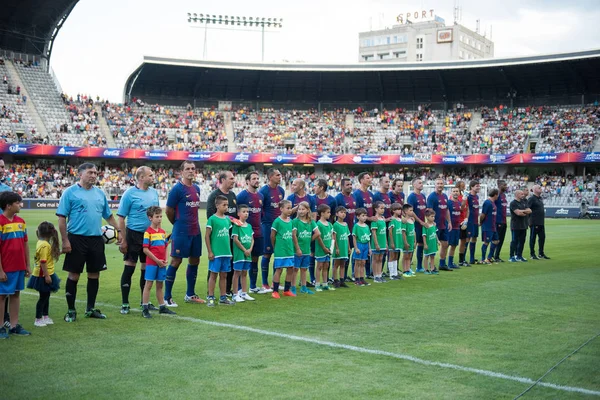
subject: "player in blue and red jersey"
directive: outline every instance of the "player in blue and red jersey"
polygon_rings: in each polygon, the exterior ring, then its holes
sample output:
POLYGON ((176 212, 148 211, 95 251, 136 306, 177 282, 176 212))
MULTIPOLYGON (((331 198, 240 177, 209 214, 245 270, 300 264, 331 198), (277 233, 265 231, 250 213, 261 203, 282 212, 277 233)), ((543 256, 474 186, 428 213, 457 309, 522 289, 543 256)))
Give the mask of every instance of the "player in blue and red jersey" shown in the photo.
MULTIPOLYGON (((341 206, 345 207, 347 211, 345 220, 351 233, 355 223, 355 215, 357 207, 356 201, 352 193, 352 183, 351 179, 347 178, 342 178, 340 184, 341 188, 341 192, 336 195, 335 199, 337 206, 341 206)), ((349 261, 345 267, 345 276, 348 277, 348 271, 349 261)), ((354 240, 349 238, 349 245, 353 247, 354 245, 354 240)), ((352 275, 354 275, 354 256, 352 259, 353 272, 352 275)))
POLYGON ((466 222, 468 219, 468 204, 467 206, 465 191, 466 185, 464 181, 456 181, 455 187, 459 189, 459 193, 458 200, 461 204, 461 228, 459 236, 459 266, 463 266, 467 267, 471 266, 466 261, 466 250, 468 237, 467 236, 466 222), (465 225, 465 229, 462 229, 463 222, 465 225))
POLYGON ((479 198, 478 194, 480 190, 480 183, 476 180, 472 180, 469 184, 470 191, 466 198, 462 201, 468 206, 469 217, 468 215, 467 232, 467 241, 469 242, 470 264, 480 263, 475 260, 475 252, 476 244, 479 233, 479 198))
POLYGON ((403 180, 398 178, 397 178, 392 181, 391 186, 391 190, 388 195, 392 204, 397 203, 403 206, 405 202, 405 195, 402 190, 403 190, 403 180))
MULTIPOLYGON (((314 194, 311 198, 314 204, 315 210, 322 204, 329 206, 331 210, 335 210, 337 206, 337 200, 332 196, 327 194, 328 184, 325 179, 318 179, 315 183, 313 190, 314 194)), ((315 279, 314 273, 315 269, 315 263, 314 256, 311 256, 310 260, 309 269, 311 284, 315 279)), ((330 223, 335 223, 335 212, 331 212, 330 223)), ((311 252, 314 253, 315 241, 311 242, 311 252)), ((352 241, 349 237, 349 246, 352 247, 352 241)), ((347 274, 345 274, 346 279, 350 280, 347 274)), ((346 263, 346 273, 347 271, 347 261, 346 263)), ((352 219, 353 221, 354 214, 353 213, 352 219)), ((348 220, 348 215, 345 219, 348 220)), ((316 219, 316 212, 314 216, 316 219)))
POLYGON ((450 214, 451 224, 452 229, 448 229, 448 241, 449 249, 448 266, 454 270, 460 267, 454 263, 454 256, 456 248, 459 244, 460 239, 461 225, 463 218, 462 202, 460 200, 460 188, 456 186, 452 188, 451 197, 448 201, 448 210, 450 214))
MULTIPOLYGON (((331 210, 335 210, 337 206, 337 202, 335 198, 327 193, 328 187, 328 182, 324 179, 318 179, 315 183, 313 190, 314 194, 311 198, 312 198, 316 209, 320 204, 325 204, 329 206, 331 210)), ((335 213, 333 213, 329 221, 333 224, 335 221, 335 213)), ((350 218, 346 217, 346 221, 350 218)), ((355 217, 352 215, 352 219, 355 217)))
POLYGON ((372 178, 370 174, 366 172, 362 172, 357 176, 360 187, 353 192, 353 196, 356 202, 356 208, 365 208, 367 212, 367 222, 373 222, 377 220, 374 215, 373 204, 373 194, 367 189, 371 186, 372 178))
POLYGON ((263 196, 258 191, 260 183, 260 177, 256 170, 247 174, 245 178, 246 184, 246 189, 242 190, 237 196, 237 205, 248 205, 249 214, 246 222, 252 226, 254 237, 254 243, 251 256, 252 256, 250 274, 250 292, 259 294, 270 293, 262 288, 257 288, 256 284, 258 271, 258 257, 263 255, 264 249, 264 240, 261 226, 263 205, 264 201, 263 196))
POLYGON ((453 270, 446 265, 446 258, 448 247, 448 231, 452 230, 452 227, 450 215, 448 208, 448 197, 443 191, 445 182, 441 177, 435 180, 435 191, 428 196, 427 201, 427 207, 432 209, 435 213, 435 221, 437 229, 437 235, 441 245, 440 251, 439 270, 449 271, 453 270))
POLYGON ((281 211, 279 207, 279 202, 284 199, 285 193, 284 189, 280 186, 282 176, 280 171, 271 167, 267 172, 268 184, 263 186, 259 191, 263 198, 262 223, 262 234, 264 242, 264 248, 261 263, 262 281, 263 287, 266 291, 270 290, 268 282, 268 278, 270 259, 274 250, 271 241, 271 230, 274 220, 281 215, 281 211))
POLYGON ((296 178, 293 182, 291 186, 292 192, 287 198, 292 204, 292 218, 295 218, 298 205, 302 202, 308 202, 314 220, 314 216, 316 212, 316 207, 315 203, 314 198, 307 193, 306 188, 306 184, 304 180, 300 178, 296 178))
POLYGON ((393 203, 389 195, 390 183, 389 177, 383 176, 380 180, 380 187, 378 191, 373 192, 373 202, 378 201, 382 202, 384 205, 384 213, 383 217, 386 219, 386 223, 390 221, 392 216, 391 211, 391 204, 393 203))
POLYGON ((196 172, 196 168, 194 162, 184 161, 181 165, 181 180, 175 184, 169 193, 166 206, 166 216, 173 225, 171 253, 171 262, 167 269, 165 295, 165 302, 168 307, 178 307, 172 298, 172 290, 177 271, 183 258, 188 258, 188 264, 186 276, 187 284, 186 296, 191 298, 200 299, 195 292, 195 287, 199 260, 202 253, 202 241, 198 215, 200 204, 200 188, 193 182, 196 172))
POLYGON ((503 180, 498 180, 497 183, 499 194, 497 199, 495 202, 497 209, 497 213, 496 224, 498 236, 498 244, 496 248, 495 254, 491 254, 489 258, 493 257, 496 261, 503 262, 505 261, 500 258, 500 255, 503 243, 504 242, 507 229, 507 212, 508 202, 506 196, 507 187, 507 183, 503 180))
POLYGON ((425 271, 422 265, 423 261, 423 243, 422 228, 425 223, 425 210, 427 207, 427 201, 424 195, 421 193, 423 188, 423 181, 419 178, 415 178, 412 182, 413 192, 408 197, 406 203, 412 205, 415 218, 415 228, 415 232, 417 244, 417 265, 416 272, 425 272, 425 271))
POLYGON ((481 211, 480 218, 480 223, 482 230, 482 257, 481 262, 485 264, 490 264, 496 260, 488 258, 487 255, 488 246, 491 241, 490 251, 490 255, 495 254, 495 250, 498 243, 498 236, 496 224, 497 208, 495 203, 498 197, 499 193, 498 189, 494 189, 489 190, 488 199, 484 201, 481 211))
MULTIPOLYGON (((361 172, 357 177, 360 187, 354 191, 353 196, 356 202, 356 208, 365 208, 367 212, 367 224, 377 221, 377 217, 375 215, 373 205, 374 202, 372 193, 367 189, 371 186, 372 178, 368 172, 361 172)), ((365 271, 367 278, 372 279, 370 259, 367 259, 365 266, 365 271)))

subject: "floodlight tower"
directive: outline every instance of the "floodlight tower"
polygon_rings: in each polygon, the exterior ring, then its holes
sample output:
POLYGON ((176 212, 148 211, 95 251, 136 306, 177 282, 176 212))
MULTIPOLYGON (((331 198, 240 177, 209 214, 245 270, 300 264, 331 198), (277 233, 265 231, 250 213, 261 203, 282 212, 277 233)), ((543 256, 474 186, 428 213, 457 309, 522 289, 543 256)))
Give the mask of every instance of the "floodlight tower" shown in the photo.
POLYGON ((264 62, 265 32, 265 28, 272 29, 282 28, 283 18, 250 17, 207 14, 187 13, 188 23, 195 23, 204 24, 205 33, 204 38, 203 59, 206 59, 207 37, 207 32, 209 24, 216 25, 223 25, 226 27, 216 27, 211 29, 233 30, 244 31, 256 31, 252 29, 246 29, 240 28, 261 28, 261 61, 264 62))

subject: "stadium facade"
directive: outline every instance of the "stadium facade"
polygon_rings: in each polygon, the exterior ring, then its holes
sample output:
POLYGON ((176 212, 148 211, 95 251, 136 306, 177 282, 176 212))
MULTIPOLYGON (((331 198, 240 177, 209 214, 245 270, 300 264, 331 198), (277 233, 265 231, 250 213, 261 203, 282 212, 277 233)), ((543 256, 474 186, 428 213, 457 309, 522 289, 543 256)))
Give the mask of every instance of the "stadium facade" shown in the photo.
POLYGON ((359 33, 359 62, 422 62, 452 60, 471 60, 491 58, 494 56, 494 42, 488 38, 457 23, 447 26, 442 18, 435 16, 434 20, 419 22, 410 22, 410 20, 400 19, 401 23, 388 28, 359 33))
POLYGON ((401 63, 361 63, 341 65, 307 64, 261 64, 205 61, 145 57, 142 63, 127 79, 124 90, 125 99, 138 97, 149 103, 203 106, 215 106, 219 100, 258 109, 262 107, 307 109, 313 107, 324 109, 361 107, 365 108, 393 109, 398 107, 415 110, 419 104, 430 104, 433 109, 445 110, 458 103, 470 108, 503 104, 510 106, 555 105, 575 105, 588 104, 600 100, 600 49, 570 53, 512 58, 435 62, 401 63))

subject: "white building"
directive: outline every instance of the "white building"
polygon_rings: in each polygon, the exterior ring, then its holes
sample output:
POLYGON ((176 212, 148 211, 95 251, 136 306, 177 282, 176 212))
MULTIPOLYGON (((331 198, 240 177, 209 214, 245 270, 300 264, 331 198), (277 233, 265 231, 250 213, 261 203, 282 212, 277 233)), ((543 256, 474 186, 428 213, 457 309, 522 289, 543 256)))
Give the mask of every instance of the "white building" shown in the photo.
POLYGON ((387 29, 359 33, 359 62, 387 61, 406 62, 461 60, 470 60, 494 57, 494 43, 484 36, 458 24, 446 26, 444 20, 436 16, 434 20, 419 22, 411 22, 395 25, 387 29))

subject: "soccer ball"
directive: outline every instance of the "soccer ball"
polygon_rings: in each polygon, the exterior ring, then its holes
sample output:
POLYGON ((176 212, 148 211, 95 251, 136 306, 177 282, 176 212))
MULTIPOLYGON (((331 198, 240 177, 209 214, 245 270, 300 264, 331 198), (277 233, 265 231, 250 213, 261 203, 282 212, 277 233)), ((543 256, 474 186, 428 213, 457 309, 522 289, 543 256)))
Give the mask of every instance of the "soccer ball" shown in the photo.
POLYGON ((108 225, 104 225, 101 229, 102 233, 102 238, 105 244, 110 244, 114 243, 117 239, 117 232, 113 226, 108 225))

